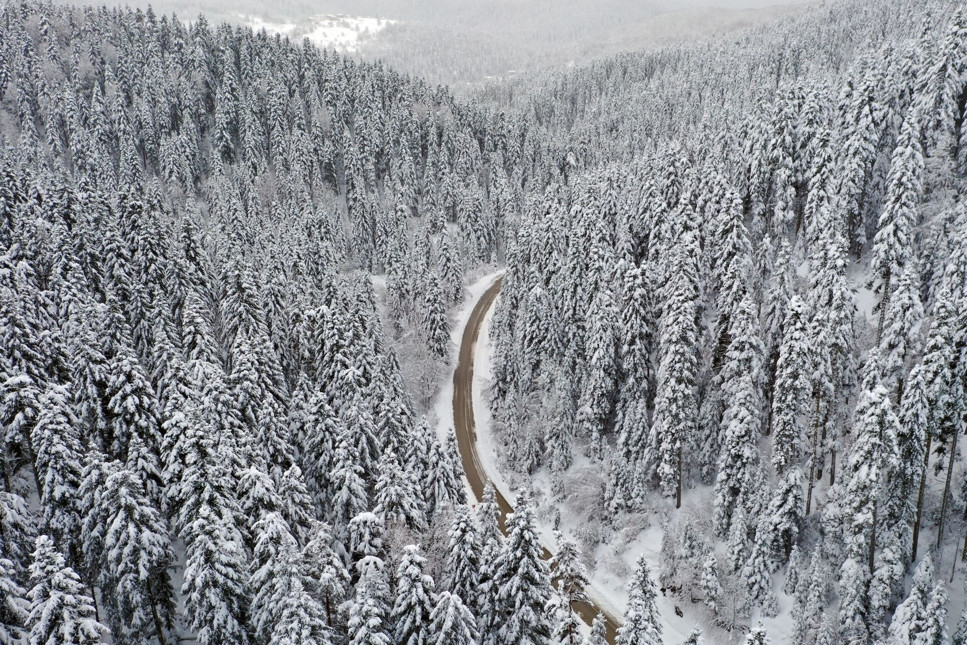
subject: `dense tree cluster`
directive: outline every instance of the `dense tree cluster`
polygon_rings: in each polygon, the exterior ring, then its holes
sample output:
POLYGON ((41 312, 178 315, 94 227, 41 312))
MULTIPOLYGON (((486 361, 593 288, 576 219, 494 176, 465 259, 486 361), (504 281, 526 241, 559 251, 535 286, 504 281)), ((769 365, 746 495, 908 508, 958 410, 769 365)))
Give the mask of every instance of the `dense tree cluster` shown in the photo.
POLYGON ((450 308, 461 298, 465 271, 500 257, 504 228, 514 225, 524 194, 548 181, 541 150, 522 127, 459 104, 447 93, 374 65, 359 64, 312 47, 199 19, 190 24, 148 12, 16 2, 0 9, 0 412, 3 430, 0 567, 3 642, 94 643, 109 631, 114 643, 173 643, 188 637, 206 645, 257 643, 472 643, 480 636, 510 645, 524 629, 544 643, 552 630, 543 605, 553 592, 526 502, 518 510, 510 543, 479 527, 465 503, 453 441, 439 438, 421 416, 450 352, 450 308), (432 582, 418 541, 432 547, 436 570, 453 561, 452 578, 432 582), (507 621, 519 606, 529 608, 534 620, 507 621), (433 541, 452 526, 450 546, 433 541), (486 579, 493 604, 476 593, 486 579))
POLYGON ((502 440, 522 470, 549 469, 558 494, 581 486, 567 464, 582 451, 606 481, 596 500, 603 536, 628 513, 651 513, 660 494, 681 507, 683 496, 710 500, 715 516, 695 526, 695 517, 673 515, 663 539, 661 585, 704 602, 721 626, 747 616, 774 616, 780 611, 771 575, 786 569, 801 642, 881 643, 891 619, 935 634, 920 642, 943 642, 946 593, 930 572, 922 574, 916 614, 900 614, 906 575, 930 547, 964 541, 964 477, 958 445, 967 415, 967 320, 964 119, 967 105, 967 14, 941 3, 843 2, 783 23, 772 33, 622 57, 573 71, 512 99, 536 112, 536 122, 571 155, 566 180, 530 203, 507 253, 507 271, 493 326, 495 355, 493 404, 502 440))

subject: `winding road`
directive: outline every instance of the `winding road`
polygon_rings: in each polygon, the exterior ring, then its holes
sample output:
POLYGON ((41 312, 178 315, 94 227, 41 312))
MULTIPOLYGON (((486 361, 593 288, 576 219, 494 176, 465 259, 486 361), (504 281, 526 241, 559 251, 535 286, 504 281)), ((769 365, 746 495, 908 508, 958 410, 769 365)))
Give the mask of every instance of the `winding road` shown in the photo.
MULTIPOLYGON (((462 335, 457 366, 454 373, 453 408, 455 430, 464 470, 475 497, 480 501, 488 478, 481 464, 477 449, 473 404, 473 375, 476 346, 482 324, 500 291, 502 280, 502 275, 486 291, 475 305, 462 335)), ((585 590, 590 599, 573 602, 572 606, 577 615, 589 626, 599 613, 605 617, 607 642, 614 644, 616 636, 616 630, 620 622, 608 612, 597 605, 585 590)), ((495 488, 497 502, 501 512, 500 521, 501 529, 505 530, 506 516, 514 511, 503 495, 495 488)), ((543 557, 548 560, 552 555, 549 549, 543 546, 543 557)))

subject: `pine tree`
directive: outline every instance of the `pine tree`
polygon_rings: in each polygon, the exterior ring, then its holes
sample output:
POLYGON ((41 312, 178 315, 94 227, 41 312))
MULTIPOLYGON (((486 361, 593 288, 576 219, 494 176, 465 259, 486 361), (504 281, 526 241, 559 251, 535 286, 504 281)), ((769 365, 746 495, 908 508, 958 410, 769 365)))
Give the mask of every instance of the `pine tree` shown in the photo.
POLYGON ((280 512, 299 543, 304 544, 308 541, 311 528, 316 520, 316 512, 313 502, 303 478, 301 469, 294 463, 283 475, 278 488, 278 493, 281 503, 280 512))
POLYGON ((777 474, 783 474, 786 469, 798 463, 803 455, 803 429, 802 421, 808 401, 810 372, 811 368, 807 311, 802 300, 794 296, 789 303, 783 327, 783 335, 779 350, 773 395, 772 418, 773 451, 772 462, 777 474))
POLYGON ((473 615, 457 595, 443 591, 438 595, 436 604, 430 617, 430 623, 428 631, 429 636, 427 642, 431 645, 476 645, 479 637, 473 615))
POLYGON ((750 614, 753 607, 759 607, 763 616, 772 617, 778 615, 778 603, 772 587, 770 572, 770 558, 771 546, 766 541, 770 538, 767 530, 769 519, 760 519, 759 525, 756 531, 756 537, 748 560, 742 570, 740 575, 745 581, 747 592, 745 609, 743 613, 750 614))
POLYGON ((666 287, 666 301, 661 321, 659 342, 660 356, 654 418, 649 441, 650 460, 657 465, 657 472, 663 495, 676 497, 676 507, 680 506, 682 482, 683 445, 687 437, 693 435, 695 424, 695 384, 697 369, 696 347, 698 335, 696 323, 696 301, 698 294, 695 260, 698 245, 694 233, 688 231, 683 233, 674 252, 670 281, 666 287))
POLYGON ((817 548, 811 558, 806 578, 800 581, 794 612, 795 626, 795 638, 797 642, 807 642, 810 636, 818 636, 824 616, 824 602, 826 582, 824 575, 824 563, 817 548))
POLYGON ((915 114, 908 114, 901 131, 891 164, 886 201, 880 217, 871 255, 871 267, 873 289, 880 299, 878 306, 880 313, 877 338, 881 338, 888 306, 895 280, 899 278, 913 253, 913 230, 917 222, 917 207, 922 196, 924 163, 915 114))
POLYGON ((874 569, 870 581, 868 596, 871 635, 878 640, 882 638, 886 627, 885 622, 898 590, 902 585, 903 576, 905 572, 904 565, 899 549, 899 544, 893 535, 888 533, 886 540, 876 556, 874 569))
POLYGON ((745 645, 767 645, 770 641, 761 622, 751 629, 745 640, 745 645))
POLYGON ((949 641, 946 624, 947 612, 946 606, 948 598, 943 582, 938 582, 931 592, 924 613, 924 620, 920 632, 916 634, 913 642, 917 645, 946 645, 949 641))
POLYGON ((629 585, 629 599, 622 626, 618 628, 616 645, 662 645, 662 629, 656 603, 657 596, 647 563, 642 556, 638 561, 633 579, 629 585))
MULTIPOLYGON (((616 319, 617 313, 610 290, 602 290, 595 297, 586 315, 587 337, 585 343, 586 378, 582 386, 577 419, 580 432, 590 439, 592 449, 596 452, 601 444, 602 438, 612 425, 617 382, 618 356, 616 319)), ((592 457, 599 458, 598 453, 592 457)))
POLYGON ((460 467, 460 458, 457 450, 455 434, 452 429, 448 433, 446 443, 442 443, 435 438, 432 440, 425 470, 427 474, 427 480, 426 487, 428 491, 426 504, 428 517, 432 517, 439 509, 457 504, 465 503, 465 489, 463 485, 460 467))
POLYGON ((424 528, 426 523, 423 508, 421 492, 400 466, 396 456, 392 451, 387 451, 382 457, 379 469, 380 473, 376 483, 375 507, 374 512, 382 518, 385 524, 396 523, 418 529, 424 528))
POLYGON ((704 603, 712 613, 717 615, 721 609, 721 605, 723 590, 719 580, 718 565, 714 554, 710 553, 703 564, 701 584, 701 588, 704 594, 704 603))
POLYGON ((463 504, 454 508, 454 518, 448 533, 449 539, 447 553, 448 589, 462 600, 466 598, 465 604, 472 607, 481 593, 480 589, 482 557, 482 547, 479 534, 472 517, 470 509, 463 504))
POLYGON ((104 526, 102 571, 100 578, 102 595, 115 607, 116 621, 112 620, 114 639, 127 641, 153 637, 162 640, 173 626, 175 613, 174 594, 168 571, 174 559, 167 525, 160 513, 149 502, 138 478, 129 470, 122 469, 109 475, 104 482, 104 492, 86 523, 97 522, 104 526))
POLYGON ((102 637, 107 631, 97 620, 92 598, 86 594, 76 573, 66 565, 64 558, 55 548, 53 541, 48 536, 40 535, 35 544, 34 561, 30 568, 30 579, 32 586, 28 594, 30 605, 27 625, 29 629, 29 642, 48 645, 93 645, 100 642, 102 637))
POLYGON ((497 641, 500 645, 547 645, 552 632, 543 611, 552 594, 549 571, 541 556, 542 551, 536 529, 536 521, 527 494, 522 492, 516 500, 514 513, 507 518, 508 537, 502 551, 495 562, 492 583, 497 589, 496 598, 500 606, 496 615, 497 641))
POLYGON ((575 602, 586 600, 584 589, 588 583, 586 572, 579 560, 578 546, 566 538, 558 531, 556 535, 558 550, 551 560, 551 568, 557 593, 551 603, 557 615, 556 625, 553 635, 554 641, 566 645, 581 645, 582 641, 578 620, 572 608, 575 602))
POLYGON ((839 622, 839 632, 842 638, 855 643, 870 643, 869 620, 867 601, 870 573, 866 562, 850 557, 843 564, 840 569, 839 592, 840 599, 839 622))
POLYGON ((927 608, 931 601, 931 590, 934 584, 934 576, 932 560, 927 556, 922 559, 915 572, 911 589, 906 599, 896 608, 888 631, 891 642, 901 644, 907 643, 912 644, 918 642, 918 637, 926 630, 928 621, 933 620, 927 614, 927 608))
POLYGON ((250 607, 251 622, 258 640, 267 642, 283 622, 282 617, 286 600, 297 596, 301 583, 296 573, 300 564, 298 546, 285 521, 278 512, 268 512, 254 526, 253 532, 256 537, 253 555, 251 575, 247 587, 254 592, 250 607))
POLYGON ((787 561, 798 539, 803 517, 804 500, 803 491, 803 472, 797 467, 788 471, 779 482, 766 510, 767 520, 767 540, 771 553, 771 557, 774 564, 787 561))
POLYGON ((424 645, 431 642, 430 622, 435 603, 434 584, 432 578, 424 573, 426 559, 422 556, 418 547, 413 544, 403 548, 403 554, 397 571, 396 582, 396 600, 391 613, 391 621, 395 628, 395 642, 399 645, 424 645))
POLYGON ((846 509, 850 524, 847 530, 847 545, 852 558, 860 559, 865 558, 872 573, 876 542, 877 516, 881 511, 886 479, 897 469, 897 437, 899 433, 899 422, 895 415, 886 389, 878 380, 876 365, 868 367, 866 391, 862 394, 855 413, 857 421, 855 431, 857 438, 852 448, 846 470, 846 509))
POLYGON ((721 535, 727 535, 737 509, 750 513, 759 488, 761 477, 757 439, 758 416, 755 388, 750 375, 742 375, 723 418, 725 437, 719 461, 719 470, 715 485, 715 518, 717 531, 721 535))
POLYGON ((351 580, 342 558, 334 550, 333 539, 326 525, 316 522, 310 530, 311 537, 303 549, 301 555, 302 569, 304 577, 303 585, 321 604, 327 624, 332 627, 342 623, 340 618, 343 604, 347 597, 351 580))
POLYGON ((899 458, 899 466, 895 494, 890 496, 890 510, 886 513, 887 521, 899 523, 898 529, 900 536, 909 531, 910 539, 901 545, 904 554, 916 554, 915 542, 918 536, 923 492, 926 480, 931 438, 928 430, 929 408, 927 386, 924 380, 922 365, 917 365, 910 373, 900 405, 900 429, 897 439, 899 458))
POLYGON ((186 602, 186 618, 202 645, 243 645, 249 642, 247 622, 248 607, 247 566, 242 537, 235 525, 220 517, 206 504, 199 507, 194 519, 186 528, 186 564, 182 592, 186 602))
POLYGON ((924 314, 920 296, 920 279, 915 262, 909 262, 898 277, 897 287, 890 299, 880 340, 878 356, 883 373, 883 379, 896 400, 901 397, 904 389, 904 381, 910 360, 919 353, 921 341, 921 324, 924 314))
POLYGON ((28 622, 28 616, 29 604, 26 597, 26 592, 17 582, 15 578, 15 565, 10 559, 0 558, 0 642, 9 643, 20 642, 28 622))
POLYGON ((78 539, 81 521, 77 507, 77 492, 81 483, 82 468, 79 459, 82 451, 77 433, 78 424, 69 405, 69 393, 65 387, 53 386, 41 398, 41 410, 31 440, 35 461, 35 471, 38 478, 45 527, 68 552, 69 562, 80 564, 78 539))
POLYGON ((348 633, 350 645, 390 645, 393 641, 389 631, 390 627, 389 618, 390 609, 387 596, 388 588, 383 563, 377 558, 369 557, 361 568, 361 574, 351 601, 348 614, 348 633))

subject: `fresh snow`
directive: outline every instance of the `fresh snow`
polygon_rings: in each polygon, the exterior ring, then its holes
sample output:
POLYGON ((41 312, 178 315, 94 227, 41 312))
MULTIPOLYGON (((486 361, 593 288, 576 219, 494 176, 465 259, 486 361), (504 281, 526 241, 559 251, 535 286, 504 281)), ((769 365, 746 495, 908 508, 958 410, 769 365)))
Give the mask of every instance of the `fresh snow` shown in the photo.
POLYGON ((263 29, 269 33, 287 36, 295 40, 306 38, 316 46, 333 49, 346 53, 358 52, 361 42, 374 36, 389 25, 398 21, 374 17, 359 17, 344 15, 316 15, 301 23, 284 22, 280 23, 267 21, 259 17, 239 14, 239 18, 247 25, 258 31, 263 29))
MULTIPOLYGON (((644 555, 657 586, 662 536, 662 528, 654 523, 659 518, 652 518, 653 523, 636 535, 627 535, 633 530, 616 531, 614 539, 597 547, 588 570, 590 585, 587 591, 595 603, 620 619, 623 615, 628 601, 627 585, 631 581, 638 558, 644 555)), ((493 382, 491 326, 495 304, 484 318, 475 352, 473 394, 475 426, 479 457, 488 477, 507 500, 513 500, 523 482, 505 467, 493 429, 493 421, 487 394, 493 382)), ((727 642, 728 633, 708 625, 702 606, 658 592, 657 604, 662 617, 663 641, 671 645, 681 643, 696 625, 702 628, 707 642, 727 642), (675 606, 682 610, 683 618, 676 615, 675 606)), ((545 471, 539 471, 526 485, 534 492, 536 517, 542 542, 552 550, 554 543, 554 518, 559 513, 559 527, 564 534, 573 536, 581 524, 580 509, 572 509, 566 504, 552 508, 551 482, 545 471)), ((456 315, 452 332, 453 346, 452 367, 456 366, 456 354, 466 324, 477 301, 502 271, 497 271, 481 278, 467 289, 464 303, 456 315)), ((761 619, 773 643, 790 642, 794 626, 792 616, 793 599, 781 592, 781 574, 777 574, 775 587, 781 612, 775 619, 761 619)), ((438 433, 442 438, 453 427, 452 406, 452 368, 434 406, 438 433)), ((711 487, 697 487, 684 492, 683 509, 710 507, 711 487)), ((588 466, 589 461, 577 450, 572 470, 588 466)), ((745 635, 737 631, 730 636, 740 643, 745 635)), ((719 561, 724 563, 725 553, 720 552, 719 561)), ((465 479, 470 500, 474 498, 465 479)))

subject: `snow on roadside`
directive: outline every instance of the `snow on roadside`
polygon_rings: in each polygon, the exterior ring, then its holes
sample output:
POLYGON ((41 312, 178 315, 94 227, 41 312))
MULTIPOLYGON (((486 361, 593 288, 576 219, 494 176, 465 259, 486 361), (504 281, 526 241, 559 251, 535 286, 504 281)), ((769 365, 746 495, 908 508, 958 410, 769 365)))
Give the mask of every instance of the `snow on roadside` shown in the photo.
MULTIPOLYGON (((627 605, 628 597, 627 587, 639 557, 645 557, 655 580, 659 571, 662 530, 652 517, 652 524, 633 537, 624 532, 609 543, 600 544, 593 555, 593 564, 588 571, 590 583, 588 592, 595 604, 620 619, 627 605)), ((487 395, 492 383, 492 345, 490 332, 494 308, 492 307, 482 322, 480 334, 475 350, 473 399, 478 455, 486 473, 507 500, 516 498, 514 483, 519 479, 513 472, 505 472, 493 428, 493 421, 487 395)), ((680 598, 658 594, 657 602, 663 624, 663 641, 672 645, 680 644, 696 625, 706 628, 704 610, 680 598), (676 607, 682 611, 683 617, 677 616, 676 607)), ((791 615, 792 599, 779 592, 780 616, 762 621, 773 642, 791 642, 793 624, 791 615)), ((475 303, 500 272, 483 277, 469 289, 468 303, 463 307, 455 323, 453 335, 456 348, 475 303)), ((438 425, 438 432, 446 432, 452 425, 452 374, 435 409, 438 419, 446 420, 438 425)), ((583 519, 565 503, 555 508, 560 514, 559 528, 567 535, 574 535, 583 519)), ((551 482, 545 471, 541 471, 527 483, 540 500, 553 500, 551 482)), ((550 548, 555 544, 553 522, 549 513, 536 513, 542 542, 550 548)), ((701 508, 711 493, 708 487, 698 487, 686 492, 682 507, 701 508)), ((706 630, 706 642, 724 642, 723 637, 740 643, 745 635, 737 631, 730 635, 718 630, 706 630)), ((575 466, 579 467, 588 460, 576 454, 575 466)), ((773 586, 778 591, 782 584, 773 586)))

